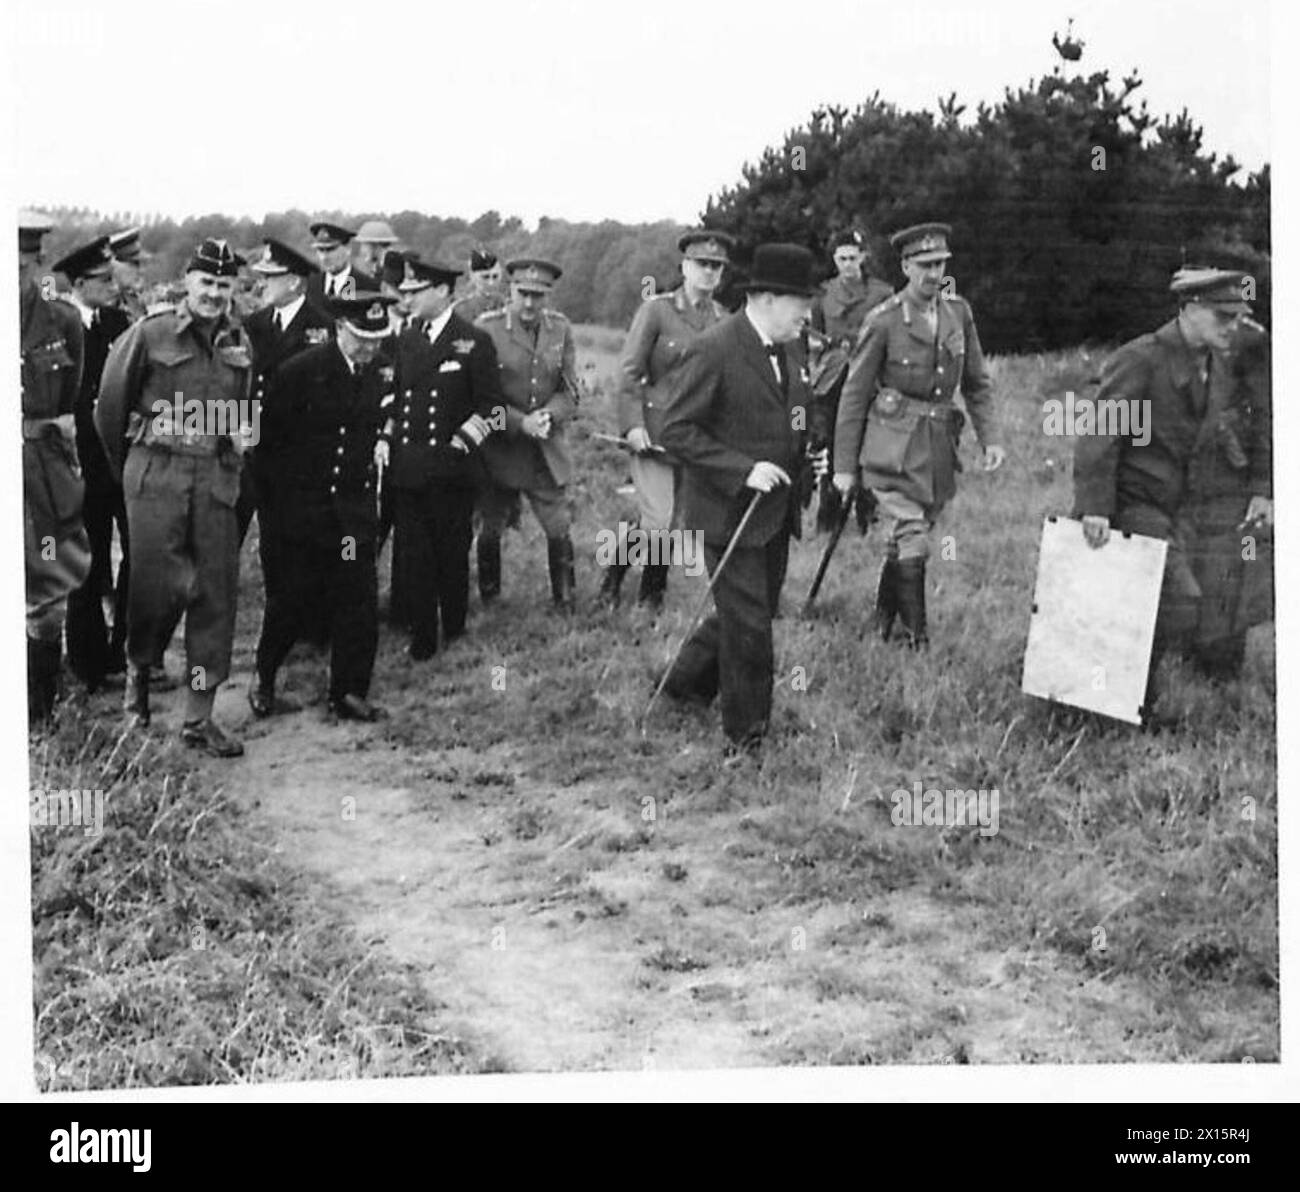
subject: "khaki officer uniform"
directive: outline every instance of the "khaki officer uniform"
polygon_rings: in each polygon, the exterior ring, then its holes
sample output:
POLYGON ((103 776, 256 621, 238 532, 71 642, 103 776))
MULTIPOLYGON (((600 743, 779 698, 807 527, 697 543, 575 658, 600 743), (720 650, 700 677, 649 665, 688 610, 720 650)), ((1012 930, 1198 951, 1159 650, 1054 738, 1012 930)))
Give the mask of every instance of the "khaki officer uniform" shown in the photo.
MULTIPOLYGON (((34 280, 27 280, 20 289, 21 396, 29 720, 36 724, 51 715, 58 690, 67 597, 84 582, 92 564, 89 542, 82 520, 84 486, 76 448, 75 411, 83 362, 83 331, 80 315, 70 303, 45 299, 34 280)), ((19 249, 22 254, 40 253, 42 237, 53 228, 50 222, 36 212, 22 212, 19 221, 19 249)))
MULTIPOLYGON (((577 411, 573 394, 575 350, 570 321, 561 313, 544 308, 533 328, 525 326, 514 303, 505 310, 482 315, 476 325, 489 335, 495 346, 504 401, 504 424, 481 447, 488 477, 480 493, 481 530, 478 543, 479 587, 483 599, 492 599, 500 590, 499 542, 517 493, 525 494, 547 537, 552 594, 557 605, 566 606, 573 600, 573 548, 569 537, 570 517, 565 489, 573 469, 564 427, 577 411), (545 439, 533 439, 521 428, 525 417, 546 410, 551 418, 551 431, 545 439)), ((549 262, 526 259, 507 263, 512 285, 547 294, 562 270, 549 262)))
POLYGON ((886 282, 873 276, 849 278, 837 275, 824 283, 821 293, 813 309, 812 324, 815 329, 829 338, 833 343, 847 349, 855 342, 868 313, 892 296, 893 292, 886 282))
MULTIPOLYGON (((637 311, 622 350, 616 404, 620 435, 626 438, 634 429, 644 431, 655 451, 635 451, 629 459, 639 510, 634 525, 647 532, 669 531, 674 525, 675 493, 681 479, 678 464, 660 448, 670 373, 680 366, 695 339, 729 314, 707 291, 691 301, 684 276, 682 284, 672 291, 649 298, 637 311)), ((735 241, 728 234, 704 228, 685 232, 677 241, 684 258, 697 263, 695 277, 705 264, 716 270, 710 274, 716 287, 735 241)), ((643 565, 638 602, 661 608, 667 584, 668 561, 643 565)), ((607 567, 600 594, 607 602, 617 605, 621 582, 629 567, 625 535, 619 542, 614 561, 607 567)))
MULTIPOLYGON (((128 612, 128 710, 148 722, 148 669, 162 665, 164 652, 182 615, 185 619, 186 676, 192 690, 212 693, 229 675, 238 588, 239 544, 236 510, 243 461, 230 433, 214 433, 217 411, 247 411, 254 363, 249 341, 241 326, 226 315, 205 329, 185 302, 175 308, 145 317, 121 336, 110 351, 94 416, 111 470, 123 484, 130 532, 131 572, 128 612), (205 414, 201 428, 194 425, 193 411, 198 407, 205 414), (175 405, 176 394, 183 395, 185 406, 175 405)), ((223 241, 208 240, 200 246, 189 268, 232 277, 242 262, 223 241)), ((225 745, 239 746, 215 732, 223 756, 225 745)))
MULTIPOLYGON (((872 491, 886 520, 887 552, 877 595, 877 612, 882 635, 888 638, 894 615, 901 614, 915 645, 925 643, 924 574, 930 534, 937 517, 956 492, 956 474, 961 468, 957 447, 965 417, 953 401, 958 386, 982 447, 997 442, 990 378, 969 303, 941 289, 929 310, 903 289, 871 312, 864 323, 840 398, 834 437, 834 468, 837 473, 859 472, 861 484, 872 491)), ((897 233, 891 239, 905 259, 939 260, 948 258, 947 225, 926 224, 897 233)))

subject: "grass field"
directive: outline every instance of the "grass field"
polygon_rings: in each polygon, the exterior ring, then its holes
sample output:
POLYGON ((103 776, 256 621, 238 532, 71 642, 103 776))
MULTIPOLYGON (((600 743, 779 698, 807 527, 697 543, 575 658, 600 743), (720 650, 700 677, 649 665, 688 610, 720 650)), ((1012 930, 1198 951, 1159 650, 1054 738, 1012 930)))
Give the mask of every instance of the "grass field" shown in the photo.
POLYGON ((774 726, 761 772, 721 774, 718 714, 662 707, 643 741, 635 728, 653 671, 676 643, 705 580, 672 575, 665 614, 595 609, 597 533, 627 514, 624 457, 588 433, 612 428, 609 379, 618 335, 579 328, 580 375, 590 394, 572 431, 580 613, 568 620, 549 610, 544 541, 530 515, 504 541, 505 599, 472 617, 469 638, 418 668, 386 627, 372 694, 392 715, 373 727, 326 723, 322 658, 296 652, 282 685, 310 703, 302 713, 254 724, 243 697, 262 606, 253 543, 246 547, 234 682, 218 695, 219 716, 246 736, 247 757, 225 765, 184 756, 166 735, 178 715, 166 702, 151 734, 120 737, 114 695, 69 707, 58 737, 33 751, 33 786, 104 786, 109 795, 102 838, 34 829, 37 1079, 43 1088, 445 1072, 817 1064, 1277 1060, 1279 1043, 1274 686, 1271 627, 1254 633, 1244 679, 1219 689, 1180 669, 1168 676, 1181 725, 1151 734, 1021 696, 1019 679, 1042 516, 1069 511, 1069 456, 1041 434, 1041 400, 1081 386, 1097 364, 1080 353, 992 362, 1011 458, 996 476, 969 469, 941 528, 955 548, 930 566, 931 653, 916 659, 867 632, 880 535, 845 535, 812 622, 796 616, 824 539, 796 544, 780 622, 774 726), (893 825, 891 793, 921 786, 998 789, 999 833, 893 825))

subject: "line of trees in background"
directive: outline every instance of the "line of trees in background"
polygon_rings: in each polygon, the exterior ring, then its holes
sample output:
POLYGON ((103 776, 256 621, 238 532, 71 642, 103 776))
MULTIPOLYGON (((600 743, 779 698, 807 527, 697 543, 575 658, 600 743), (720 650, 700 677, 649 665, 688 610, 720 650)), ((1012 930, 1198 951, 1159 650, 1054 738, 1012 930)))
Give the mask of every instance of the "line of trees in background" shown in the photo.
POLYGON ((644 278, 651 277, 662 287, 674 284, 679 274, 676 241, 686 226, 667 221, 652 224, 578 223, 544 217, 532 232, 517 218, 489 211, 472 221, 408 212, 287 211, 269 214, 260 221, 212 213, 179 221, 153 214, 125 212, 102 213, 83 208, 45 207, 57 226, 45 242, 47 262, 54 262, 72 248, 96 236, 128 226, 142 226, 141 243, 150 257, 144 272, 148 282, 162 282, 178 277, 198 242, 207 237, 222 237, 245 254, 254 254, 268 235, 296 247, 312 259, 308 224, 319 218, 356 228, 367 218, 386 218, 403 245, 430 259, 440 259, 466 267, 471 248, 482 244, 497 252, 503 262, 516 256, 537 255, 555 260, 565 270, 553 294, 553 304, 575 321, 626 328, 643 297, 644 278))
MULTIPOLYGON (((743 172, 739 184, 708 200, 702 221, 736 235, 740 250, 723 295, 735 298, 754 244, 779 239, 807 244, 829 265, 828 237, 854 225, 867 234, 874 271, 896 287, 902 281, 887 233, 912 223, 939 218, 954 225, 952 270, 958 290, 974 304, 986 349, 1003 353, 1123 340, 1161 323, 1173 309, 1167 290, 1171 272, 1184 261, 1231 263, 1250 272, 1257 286, 1256 311, 1267 324, 1270 304, 1270 167, 1241 179, 1238 163, 1202 151, 1202 130, 1186 112, 1156 120, 1135 97, 1142 83, 1135 74, 1114 85, 1107 72, 1064 75, 1059 64, 1049 75, 962 120, 966 109, 950 94, 936 112, 902 110, 874 95, 856 109, 823 108, 743 172)), ((544 217, 531 232, 519 219, 489 211, 470 221, 414 212, 281 211, 258 221, 215 214, 178 221, 159 217, 55 208, 59 228, 46 240, 50 261, 94 234, 142 223, 150 280, 174 279, 201 238, 217 235, 252 253, 267 234, 306 250, 311 218, 329 219, 354 227, 370 217, 387 218, 406 248, 464 265, 473 246, 485 244, 505 260, 522 254, 549 257, 565 269, 552 301, 574 321, 627 327, 651 277, 663 288, 676 283, 679 224, 578 223, 544 217)), ((1052 39, 1063 62, 1079 61, 1082 43, 1052 39)))
MULTIPOLYGON (((1142 80, 1133 74, 1115 85, 1107 72, 1065 76, 1059 64, 1053 72, 992 106, 981 104, 970 121, 954 93, 940 102, 938 113, 902 110, 874 95, 854 111, 824 107, 744 170, 742 181, 709 201, 703 218, 749 245, 770 240, 794 240, 824 254, 829 233, 855 225, 868 235, 876 272, 896 287, 903 280, 886 234, 919 221, 939 220, 953 224, 953 279, 975 308, 984 345, 994 351, 1024 351, 1127 339, 1170 317, 1168 282, 1180 263, 1222 263, 1247 270, 1257 283, 1256 310, 1267 323, 1270 294, 1270 171, 1267 165, 1238 182, 1239 164, 1202 151, 1202 130, 1186 112, 1156 120, 1137 99, 1142 80)), ((1069 37, 1053 39, 1063 63, 1078 62, 1083 46, 1069 37)))

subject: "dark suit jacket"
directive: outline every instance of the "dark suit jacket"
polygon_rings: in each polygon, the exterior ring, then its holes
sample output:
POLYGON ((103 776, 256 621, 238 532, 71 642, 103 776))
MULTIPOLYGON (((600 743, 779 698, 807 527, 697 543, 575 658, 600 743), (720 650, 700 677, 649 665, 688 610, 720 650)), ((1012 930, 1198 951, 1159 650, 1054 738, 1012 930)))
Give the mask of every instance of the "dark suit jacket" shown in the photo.
MULTIPOLYGON (((307 303, 322 317, 331 318, 325 306, 324 290, 325 276, 323 272, 318 271, 311 274, 308 279, 306 289, 307 303)), ((355 292, 379 292, 379 281, 352 265, 350 276, 354 282, 355 292)))
POLYGON ((433 343, 422 326, 406 330, 397 338, 394 383, 391 480, 398 488, 419 489, 434 480, 473 485, 478 477, 475 440, 502 418, 492 416, 504 404, 495 345, 489 335, 453 313, 433 343), (464 452, 452 444, 454 437, 472 449, 464 452))
MULTIPOLYGON (((764 345, 743 309, 697 336, 668 382, 667 405, 661 439, 666 450, 685 465, 681 494, 685 528, 702 532, 706 543, 721 547, 730 539, 753 493, 744 483, 755 462, 764 460, 779 464, 799 486, 810 419, 815 416, 808 379, 805 349, 799 341, 786 345, 789 394, 783 395, 764 345)), ((762 497, 739 543, 743 546, 761 546, 778 533, 788 531, 798 535, 799 504, 793 488, 783 486, 762 497)))
POLYGON ((74 411, 78 454, 87 486, 93 491, 116 487, 92 416, 110 344, 131 325, 129 316, 118 307, 104 306, 97 311, 97 317, 84 334, 84 360, 80 386, 74 411))
POLYGON ((342 536, 353 536, 358 545, 374 543, 377 521, 373 454, 382 420, 381 403, 387 388, 380 369, 373 363, 352 376, 338 347, 332 342, 303 350, 282 364, 271 377, 268 399, 263 411, 258 456, 265 465, 258 474, 264 514, 277 535, 339 549, 342 536))

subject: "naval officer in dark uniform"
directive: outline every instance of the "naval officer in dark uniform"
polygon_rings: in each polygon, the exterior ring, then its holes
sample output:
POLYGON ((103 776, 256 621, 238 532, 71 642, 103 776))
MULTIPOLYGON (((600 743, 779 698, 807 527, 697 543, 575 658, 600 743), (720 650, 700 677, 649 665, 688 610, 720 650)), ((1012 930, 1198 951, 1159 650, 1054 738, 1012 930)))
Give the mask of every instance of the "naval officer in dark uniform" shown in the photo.
POLYGON ((263 421, 263 440, 276 464, 270 478, 267 507, 282 557, 278 582, 268 596, 257 652, 257 673, 248 697, 255 715, 264 717, 293 706, 275 695, 276 674, 305 625, 320 616, 330 628, 329 709, 337 718, 371 721, 381 714, 368 698, 378 638, 377 617, 375 447, 383 420, 382 401, 389 387, 376 360, 381 341, 390 334, 387 297, 362 292, 350 297, 327 300, 336 317, 335 341, 305 349, 281 365, 272 378, 263 421))

